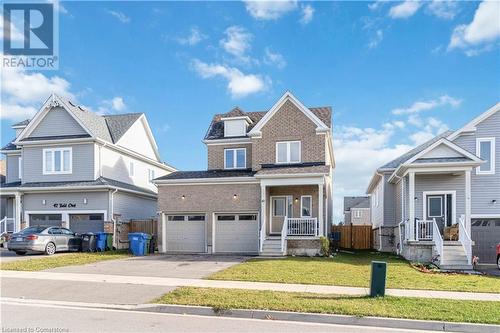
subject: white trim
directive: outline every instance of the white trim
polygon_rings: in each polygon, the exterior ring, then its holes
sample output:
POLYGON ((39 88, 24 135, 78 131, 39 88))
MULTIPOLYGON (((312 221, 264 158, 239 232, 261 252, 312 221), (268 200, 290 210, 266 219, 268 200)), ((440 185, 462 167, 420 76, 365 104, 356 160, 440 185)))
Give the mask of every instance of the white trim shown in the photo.
POLYGON ((499 111, 500 111, 500 103, 497 103, 486 111, 477 117, 460 129, 456 131, 447 137, 448 140, 452 141, 460 135, 465 132, 472 132, 476 130, 476 126, 483 121, 491 116, 495 113, 499 111))
POLYGON ((500 218, 500 214, 471 214, 471 218, 476 219, 484 218, 486 219, 490 218, 497 219, 495 218, 500 218))
POLYGON ((428 210, 426 216, 423 217, 423 219, 426 219, 426 217, 434 218, 437 217, 442 217, 444 213, 443 208, 443 197, 440 195, 430 195, 426 197, 427 201, 426 204, 428 209, 430 209, 430 199, 434 199, 438 198, 440 202, 440 214, 438 215, 430 215, 429 211, 428 210))
POLYGON ((18 178, 22 180, 23 173, 22 156, 22 154, 19 158, 18 156, 18 178))
POLYGON ((456 217, 456 191, 441 191, 437 190, 439 191, 423 191, 422 193, 423 209, 422 219, 426 219, 427 209, 427 200, 426 198, 429 194, 430 196, 435 195, 444 195, 451 194, 452 196, 452 216, 451 221, 452 225, 456 223, 457 222, 456 217))
POLYGON ((43 159, 42 168, 42 175, 47 175, 72 174, 73 158, 72 151, 72 147, 59 147, 55 148, 46 148, 42 150, 42 161, 43 159), (64 152, 69 150, 69 170, 64 170, 64 152), (55 164, 55 152, 60 152, 60 171, 56 171, 55 164), (47 170, 47 164, 46 155, 47 151, 51 153, 51 162, 52 170, 47 170))
POLYGON ((296 178, 310 178, 323 177, 328 175, 328 173, 324 172, 326 173, 292 173, 284 174, 286 173, 274 174, 256 174, 254 177, 258 179, 272 179, 277 178, 281 179, 296 178))
POLYGON ((252 129, 248 134, 250 137, 258 136, 262 135, 261 130, 262 128, 280 108, 284 105, 286 101, 290 101, 312 121, 317 126, 316 130, 323 131, 329 131, 329 128, 310 110, 301 103, 291 92, 287 91, 271 108, 264 116, 252 129))
POLYGON ((476 168, 476 175, 494 175, 496 166, 495 164, 496 158, 496 146, 495 137, 483 137, 481 138, 476 138, 476 154, 479 158, 481 155, 481 143, 484 142, 490 142, 490 170, 486 171, 481 171, 480 168, 486 164, 481 165, 476 168))
POLYGON ((241 121, 244 119, 232 118, 225 118, 224 123, 224 137, 230 138, 232 137, 236 137, 245 136, 247 133, 248 123, 247 121, 243 122, 241 121), (230 136, 227 132, 229 126, 225 123, 228 122, 233 122, 233 126, 235 122, 242 122, 243 126, 244 126, 241 132, 231 135, 230 136))
POLYGON ((299 185, 322 185, 325 183, 324 176, 323 174, 322 177, 308 178, 302 177, 290 178, 262 179, 261 181, 261 185, 270 186, 276 186, 299 185))
POLYGON ((476 156, 468 151, 453 143, 444 138, 442 138, 437 141, 414 156, 408 160, 403 163, 402 165, 408 165, 412 163, 424 155, 428 152, 431 151, 438 146, 442 144, 446 145, 447 146, 451 149, 456 151, 461 154, 467 157, 476 162, 481 162, 481 159, 476 156))
POLYGON ((221 117, 220 119, 221 121, 232 120, 246 120, 248 124, 249 123, 252 123, 252 120, 247 116, 236 116, 234 117, 221 117))
POLYGON ((202 142, 209 146, 212 145, 222 145, 241 144, 250 144, 252 143, 250 138, 244 137, 246 138, 226 138, 222 139, 204 140, 202 142))
POLYGON ((290 141, 279 141, 275 143, 276 164, 296 164, 301 163, 302 159, 301 153, 302 153, 301 145, 301 141, 299 140, 294 140, 290 141), (299 160, 297 161, 292 161, 291 158, 291 147, 293 143, 298 143, 299 145, 299 153, 298 151, 299 160), (279 160, 278 147, 279 146, 277 145, 284 144, 286 145, 286 161, 280 162, 279 160))
POLYGON ((227 148, 223 150, 224 152, 224 169, 226 170, 239 169, 246 169, 247 167, 247 149, 244 147, 239 147, 237 148, 227 148), (237 164, 237 151, 240 150, 244 150, 244 162, 242 167, 238 167, 237 164), (232 150, 233 154, 233 166, 231 167, 227 167, 226 162, 226 152, 227 152, 232 150))
MULTIPOLYGON (((300 217, 302 218, 306 217, 311 218, 313 217, 312 196, 313 195, 302 195, 300 201, 300 217), (309 209, 310 213, 310 216, 304 216, 303 213, 303 199, 306 198, 306 197, 310 199, 310 205, 309 209)), ((318 212, 318 217, 320 213, 321 215, 321 212, 318 212)))
POLYGON ((353 214, 353 218, 362 218, 362 209, 354 208, 352 210, 353 214))
POLYGON ((39 214, 44 215, 42 214, 49 215, 47 214, 61 215, 61 219, 63 223, 63 227, 70 229, 69 228, 69 215, 80 214, 89 214, 93 213, 98 214, 103 214, 104 221, 108 221, 108 210, 62 210, 64 211, 58 210, 29 210, 24 212, 24 219, 26 227, 30 227, 29 214, 39 214))

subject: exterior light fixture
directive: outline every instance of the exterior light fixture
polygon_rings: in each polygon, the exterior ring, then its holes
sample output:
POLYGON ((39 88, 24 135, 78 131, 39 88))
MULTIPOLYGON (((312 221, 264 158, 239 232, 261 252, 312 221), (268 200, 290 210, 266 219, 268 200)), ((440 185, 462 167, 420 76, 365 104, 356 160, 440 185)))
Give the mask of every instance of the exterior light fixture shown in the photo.
POLYGON ((185 198, 185 195, 182 195, 181 198, 183 200, 185 200, 186 196, 185 198))
POLYGON ((418 197, 414 197, 414 200, 417 201, 418 199, 418 197))
POLYGON ((83 198, 83 204, 87 205, 88 203, 88 199, 87 198, 83 198))
POLYGON ((491 202, 493 203, 491 204, 496 204, 497 202, 496 198, 495 200, 494 198, 491 202))
POLYGON ((235 195, 234 193, 233 198, 235 201, 238 197, 238 195, 236 194, 235 195))
POLYGON ((300 200, 296 197, 294 200, 296 203, 300 200))
POLYGON ((46 201, 44 198, 42 201, 42 205, 46 205, 46 201))

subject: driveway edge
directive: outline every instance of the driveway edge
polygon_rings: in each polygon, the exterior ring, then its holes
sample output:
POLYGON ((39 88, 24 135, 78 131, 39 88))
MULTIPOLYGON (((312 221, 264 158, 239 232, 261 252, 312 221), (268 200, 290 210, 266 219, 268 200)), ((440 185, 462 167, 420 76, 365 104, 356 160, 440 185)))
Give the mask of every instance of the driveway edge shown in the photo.
POLYGON ((180 305, 146 304, 137 306, 135 310, 149 312, 179 314, 227 317, 237 318, 256 319, 290 321, 331 324, 350 325, 393 328, 441 331, 452 332, 477 333, 495 333, 499 331, 500 326, 485 324, 458 323, 439 321, 431 321, 376 317, 361 317, 345 315, 305 313, 297 312, 262 310, 228 309, 215 309, 211 307, 180 305))

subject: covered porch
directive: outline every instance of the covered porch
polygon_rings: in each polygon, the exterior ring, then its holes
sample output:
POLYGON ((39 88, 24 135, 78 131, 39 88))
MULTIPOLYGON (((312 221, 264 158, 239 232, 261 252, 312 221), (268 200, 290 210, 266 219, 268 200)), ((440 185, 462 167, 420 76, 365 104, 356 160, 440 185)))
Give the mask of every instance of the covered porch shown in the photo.
POLYGON ((20 192, 14 191, 8 191, 3 188, 2 187, 0 197, 1 202, 0 223, 0 234, 7 233, 5 232, 12 233, 22 230, 21 222, 22 200, 22 196, 20 192))

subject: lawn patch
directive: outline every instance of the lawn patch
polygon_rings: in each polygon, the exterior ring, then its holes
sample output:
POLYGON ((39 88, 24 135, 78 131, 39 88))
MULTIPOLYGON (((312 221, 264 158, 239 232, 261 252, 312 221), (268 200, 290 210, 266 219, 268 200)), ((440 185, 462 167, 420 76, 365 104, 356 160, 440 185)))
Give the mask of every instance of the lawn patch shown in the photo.
POLYGON ((206 306, 221 310, 226 309, 254 309, 334 314, 399 318, 425 320, 495 324, 500 324, 500 302, 472 301, 466 301, 439 299, 400 297, 393 297, 375 298, 337 295, 246 290, 234 289, 219 289, 184 287, 175 290, 154 301, 154 303, 206 306))

